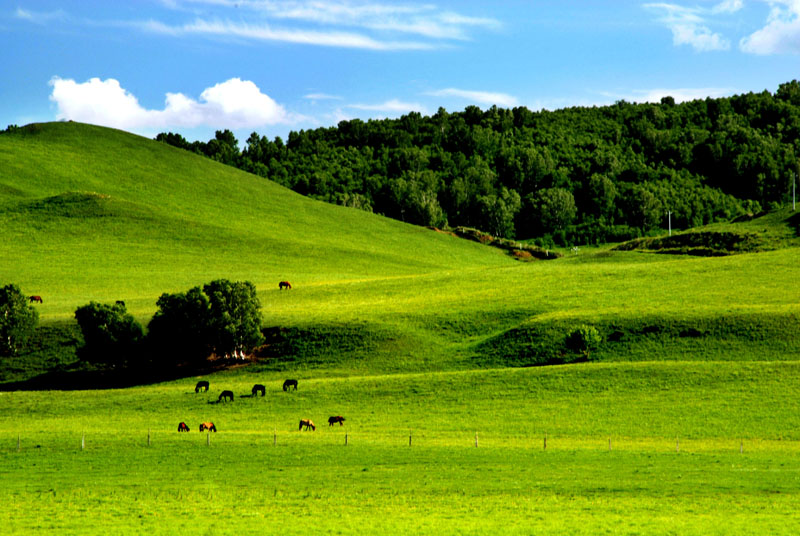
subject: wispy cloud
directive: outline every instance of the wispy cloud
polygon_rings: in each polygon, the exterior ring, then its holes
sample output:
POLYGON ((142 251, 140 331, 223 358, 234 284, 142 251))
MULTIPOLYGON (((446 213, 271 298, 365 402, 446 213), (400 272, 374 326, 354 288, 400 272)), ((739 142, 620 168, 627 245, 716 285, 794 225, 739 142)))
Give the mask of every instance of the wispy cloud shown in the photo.
POLYGON ((418 103, 404 102, 397 99, 391 99, 382 103, 372 104, 348 104, 344 108, 373 112, 377 112, 385 114, 401 114, 414 111, 427 114, 426 108, 422 105, 418 103))
POLYGON ((67 14, 62 9, 46 12, 33 11, 21 8, 17 8, 14 14, 15 17, 36 24, 45 24, 55 20, 59 20, 67 18, 67 14))
POLYGON ((303 96, 304 99, 311 100, 342 100, 343 98, 339 96, 323 93, 310 93, 303 96))
POLYGON ((739 47, 743 52, 761 55, 776 54, 800 54, 800 0, 766 0, 771 9, 765 26, 752 34, 740 40, 739 47))
POLYGON ((190 23, 168 25, 159 21, 153 21, 142 26, 152 31, 173 35, 201 34, 228 35, 235 37, 335 47, 358 48, 383 51, 394 50, 424 50, 445 47, 451 42, 471 39, 471 29, 498 29, 502 26, 499 20, 488 17, 471 16, 442 9, 432 4, 392 4, 338 0, 173 0, 168 4, 177 10, 193 4, 214 12, 211 16, 205 15, 190 23), (239 22, 242 13, 248 13, 248 24, 239 22))
POLYGON ((381 51, 398 50, 424 50, 433 48, 432 44, 410 41, 382 41, 357 33, 337 31, 325 31, 285 28, 274 28, 268 25, 254 25, 229 21, 197 19, 193 22, 178 26, 172 26, 156 21, 145 22, 141 27, 150 32, 175 36, 192 35, 210 35, 222 37, 232 37, 266 41, 271 41, 331 47, 364 49, 381 51))
POLYGON ((718 9, 727 12, 737 9, 737 1, 723 1, 711 10, 693 7, 688 7, 667 3, 658 3, 644 4, 645 8, 656 13, 660 14, 659 20, 670 29, 673 35, 673 42, 676 46, 687 45, 701 52, 726 50, 730 49, 730 41, 718 33, 713 32, 708 25, 707 17, 712 13, 713 9, 718 9))
POLYGON ((518 100, 514 97, 504 93, 468 90, 453 88, 447 88, 445 89, 430 91, 424 94, 437 97, 453 97, 471 102, 472 103, 484 105, 495 105, 508 108, 517 106, 518 100))
POLYGON ((133 94, 123 88, 117 80, 93 78, 81 83, 74 80, 55 77, 49 82, 53 89, 50 98, 57 106, 57 118, 74 120, 128 130, 159 128, 211 126, 217 128, 247 128, 278 124, 288 124, 304 118, 290 114, 282 107, 250 81, 233 78, 205 89, 196 100, 181 93, 166 93, 164 109, 154 110, 144 108, 133 94))
POLYGON ((632 102, 659 102, 664 97, 671 96, 677 103, 700 99, 711 98, 718 98, 734 94, 736 90, 732 88, 708 87, 702 88, 659 88, 636 90, 632 90, 626 93, 600 92, 604 96, 616 100, 624 100, 632 102))

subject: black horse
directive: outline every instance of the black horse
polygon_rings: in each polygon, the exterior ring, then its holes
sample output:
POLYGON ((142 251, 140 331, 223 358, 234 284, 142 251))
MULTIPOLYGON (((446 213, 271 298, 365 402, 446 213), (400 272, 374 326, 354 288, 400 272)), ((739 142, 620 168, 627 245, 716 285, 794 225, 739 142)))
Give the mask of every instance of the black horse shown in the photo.
POLYGON ((296 391, 298 386, 298 381, 294 379, 287 379, 283 384, 283 391, 287 391, 292 389, 296 391))
POLYGON ((188 424, 187 426, 185 422, 180 422, 179 426, 178 427, 178 432, 189 432, 189 429, 188 424))
POLYGON ((232 391, 228 390, 223 390, 220 395, 217 402, 230 400, 232 403, 234 400, 234 395, 232 391))
POLYGON ((200 392, 201 389, 205 391, 208 391, 209 387, 209 382, 207 381, 198 381, 196 385, 195 390, 196 393, 200 392))
POLYGON ((252 392, 252 396, 256 396, 257 393, 260 393, 262 397, 265 396, 265 386, 260 384, 255 384, 252 389, 251 394, 252 392))

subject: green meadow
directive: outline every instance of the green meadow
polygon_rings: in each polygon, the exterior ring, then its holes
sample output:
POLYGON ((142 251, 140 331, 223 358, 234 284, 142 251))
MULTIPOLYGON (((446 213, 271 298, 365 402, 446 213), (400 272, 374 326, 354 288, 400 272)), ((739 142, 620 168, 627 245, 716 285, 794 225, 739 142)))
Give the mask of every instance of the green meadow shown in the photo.
POLYGON ((123 301, 145 326, 161 292, 179 292, 217 278, 252 281, 258 288, 266 328, 279 335, 267 353, 247 364, 201 377, 212 384, 208 393, 194 391, 196 376, 120 390, 0 390, 0 519, 11 535, 43 530, 88 534, 195 533, 443 534, 795 534, 800 528, 800 419, 797 402, 800 388, 800 274, 797 217, 788 208, 748 222, 711 226, 707 230, 758 234, 758 251, 717 258, 585 247, 550 261, 520 262, 497 249, 359 211, 312 201, 267 181, 168 146, 118 131, 73 123, 34 125, 0 136, 0 281, 44 297, 35 348, 0 364, 0 382, 22 381, 57 367, 71 371, 75 341, 67 336, 75 308, 91 301, 123 301), (596 327, 604 340, 585 361, 564 350, 565 334, 583 323, 596 327), (216 403, 222 388, 236 392, 234 403, 216 403), (300 418, 314 419, 317 431, 297 431, 300 418), (266 397, 247 397, 254 383, 267 385, 266 397), (298 391, 281 391, 284 378, 298 378, 298 391), (328 427, 328 416, 345 415, 345 426, 328 427), (203 421, 214 421, 218 433, 197 432, 203 421), (292 291, 278 291, 280 280, 292 281, 292 291), (175 432, 181 420, 190 425, 190 433, 175 432))

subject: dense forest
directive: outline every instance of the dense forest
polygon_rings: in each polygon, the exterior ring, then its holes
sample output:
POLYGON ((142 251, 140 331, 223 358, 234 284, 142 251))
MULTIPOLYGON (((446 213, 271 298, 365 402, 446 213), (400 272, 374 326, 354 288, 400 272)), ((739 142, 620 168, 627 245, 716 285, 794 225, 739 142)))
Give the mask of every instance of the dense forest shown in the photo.
POLYGON ((639 104, 619 101, 613 105, 534 112, 522 106, 511 109, 467 107, 463 112, 449 113, 441 107, 432 117, 412 112, 397 119, 341 121, 336 127, 291 132, 286 142, 252 133, 242 148, 231 131, 217 131, 214 140, 190 143, 177 133, 160 133, 156 139, 268 178, 312 198, 371 211, 423 226, 470 226, 504 238, 533 239, 541 245, 567 245, 616 241, 644 235, 666 227, 669 211, 673 228, 685 228, 761 211, 789 201, 800 154, 800 82, 782 83, 773 96, 769 91, 679 103, 667 96, 658 103, 639 104))

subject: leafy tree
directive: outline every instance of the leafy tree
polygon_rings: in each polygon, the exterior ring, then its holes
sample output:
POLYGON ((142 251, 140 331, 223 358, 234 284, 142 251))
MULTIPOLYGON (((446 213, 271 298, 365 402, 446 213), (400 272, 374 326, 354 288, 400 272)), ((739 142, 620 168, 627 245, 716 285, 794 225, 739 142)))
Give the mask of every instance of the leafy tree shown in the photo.
POLYGON ((6 356, 15 354, 33 333, 38 322, 38 313, 29 303, 27 298, 23 296, 18 286, 9 284, 0 289, 0 355, 6 356))
POLYGON ((565 339, 565 345, 571 351, 582 354, 586 359, 590 359, 590 352, 598 347, 602 342, 602 338, 595 327, 587 325, 581 325, 568 334, 565 339))
POLYGON ((563 229, 573 221, 577 212, 574 196, 567 190, 563 188, 545 188, 531 195, 526 200, 526 207, 529 212, 526 217, 528 227, 526 231, 532 235, 551 233, 563 229))
POLYGON ((79 357, 89 362, 107 365, 113 367, 123 366, 134 362, 141 347, 144 336, 142 327, 126 309, 125 305, 119 302, 112 305, 98 303, 93 301, 88 304, 80 307, 75 312, 75 317, 82 332, 85 344, 79 351, 79 357))
POLYGON ((169 294, 165 293, 160 296, 157 302, 158 309, 148 326, 147 340, 151 351, 162 361, 172 362, 197 361, 205 360, 211 352, 209 341, 210 302, 200 287, 195 287, 184 293, 169 294))
POLYGON ((250 350, 264 341, 261 331, 262 319, 260 310, 261 306, 254 285, 249 281, 235 282, 223 279, 210 282, 202 288, 209 301, 209 338, 210 346, 217 355, 232 355, 238 352, 242 353, 250 350))

